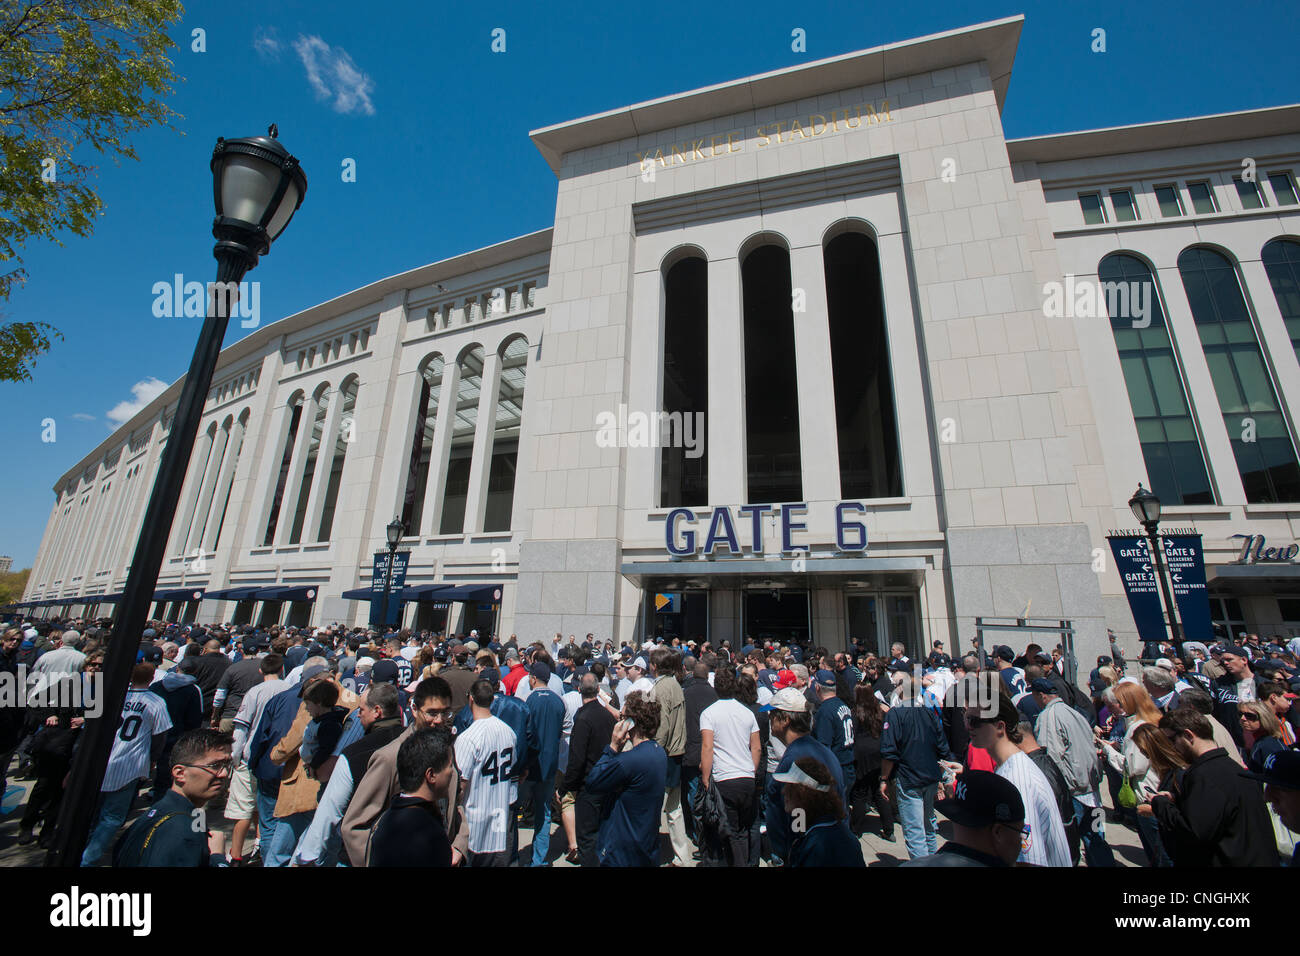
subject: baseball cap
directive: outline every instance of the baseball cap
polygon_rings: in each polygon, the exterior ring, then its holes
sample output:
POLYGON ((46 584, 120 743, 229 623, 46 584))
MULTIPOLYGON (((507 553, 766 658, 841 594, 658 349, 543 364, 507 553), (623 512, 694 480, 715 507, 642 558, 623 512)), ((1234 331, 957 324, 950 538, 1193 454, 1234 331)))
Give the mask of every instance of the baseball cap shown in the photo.
POLYGON ((1009 663, 1014 661, 1015 657, 1014 653, 1010 647, 1005 645, 999 645, 994 648, 994 655, 1000 659, 1009 663))
POLYGON ((835 674, 831 671, 827 670, 817 670, 815 679, 818 686, 824 688, 834 688, 836 684, 835 674))
MULTIPOLYGON (((328 674, 328 668, 323 665, 313 665, 304 669, 302 673, 299 688, 298 696, 302 696, 309 684, 315 679, 321 676, 328 674)), ((187 656, 186 661, 190 660, 187 656)))
POLYGON ((1156 666, 1169 671, 1173 671, 1175 668, 1173 662, 1166 658, 1160 658, 1156 660, 1155 665, 1156 666))
POLYGON ((534 663, 530 671, 530 675, 543 682, 548 682, 551 676, 551 669, 545 662, 539 661, 534 663))
POLYGON ((479 644, 475 641, 471 640, 471 641, 465 643, 463 646, 471 652, 477 652, 479 649, 479 644))
POLYGON ((376 683, 397 683, 399 676, 399 670, 396 662, 390 659, 380 659, 374 665, 372 671, 372 681, 376 683))
POLYGON ((1108 666, 1113 664, 1112 658, 1106 655, 1100 655, 1097 660, 1097 667, 1108 666))
POLYGON ((519 656, 517 650, 514 648, 509 648, 505 653, 505 660, 510 661, 519 661, 519 656))
POLYGON ((630 665, 641 669, 645 671, 649 669, 649 665, 645 657, 641 656, 636 658, 630 665))
POLYGON ((793 687, 784 687, 776 692, 769 701, 767 706, 773 709, 793 713, 806 713, 808 708, 808 701, 800 691, 793 687))
POLYGON ((832 784, 821 784, 792 762, 787 771, 773 774, 773 778, 776 782, 799 784, 823 792, 828 792, 832 784))
POLYGON ((1230 655, 1240 657, 1246 657, 1248 656, 1243 648, 1237 645, 1227 645, 1222 648, 1221 654, 1230 655))
POLYGON ((788 669, 782 669, 778 671, 775 681, 773 684, 774 688, 779 691, 784 688, 793 688, 797 682, 797 678, 794 672, 788 669))
POLYGON ((162 649, 156 645, 150 644, 143 646, 140 653, 140 661, 147 662, 156 664, 163 659, 162 649))
POLYGON ((1239 771, 1239 775, 1257 780, 1289 790, 1300 790, 1300 751, 1285 750, 1270 754, 1263 760, 1263 772, 1239 771))
POLYGON ((935 808, 957 824, 974 828, 980 828, 999 823, 1020 824, 1025 820, 1024 802, 1015 784, 989 771, 967 770, 957 778, 953 797, 935 802, 935 808))
POLYGON ((1029 688, 1031 691, 1054 695, 1058 693, 1056 688, 1050 681, 1045 678, 1037 678, 1030 682, 1029 688))

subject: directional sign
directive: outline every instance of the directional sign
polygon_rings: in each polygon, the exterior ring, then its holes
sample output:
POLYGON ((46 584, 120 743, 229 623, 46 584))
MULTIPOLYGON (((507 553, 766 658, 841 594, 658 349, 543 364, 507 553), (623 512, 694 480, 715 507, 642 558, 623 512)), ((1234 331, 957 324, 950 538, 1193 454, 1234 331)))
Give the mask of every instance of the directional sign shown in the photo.
MULTIPOLYGON (((380 615, 382 611, 388 568, 389 552, 374 552, 369 620, 370 625, 376 627, 380 626, 380 615)), ((404 586, 406 573, 410 557, 410 551, 395 552, 395 567, 390 594, 386 626, 395 626, 399 620, 402 603, 394 595, 404 586)))
POLYGON ((1164 550, 1184 639, 1212 643, 1213 633, 1206 583, 1201 535, 1162 536, 1164 550))
POLYGON ((1142 642, 1167 640, 1168 636, 1165 623, 1156 569, 1153 564, 1149 544, 1146 538, 1138 535, 1113 535, 1108 537, 1120 576, 1123 582, 1135 624, 1142 642))

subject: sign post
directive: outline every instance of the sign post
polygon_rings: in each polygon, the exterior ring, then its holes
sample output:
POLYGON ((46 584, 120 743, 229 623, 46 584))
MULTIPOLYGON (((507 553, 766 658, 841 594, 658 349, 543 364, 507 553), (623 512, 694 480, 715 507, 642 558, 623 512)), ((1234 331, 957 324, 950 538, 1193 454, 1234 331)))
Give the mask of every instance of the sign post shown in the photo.
POLYGON ((1111 534, 1108 538, 1140 638, 1144 643, 1165 641, 1168 635, 1165 624, 1158 581, 1158 571, 1147 539, 1139 534, 1111 534))
POLYGON ((393 598, 394 593, 404 586, 410 555, 409 551, 394 552, 395 571, 389 597, 387 619, 382 622, 384 597, 387 585, 389 552, 374 552, 373 561, 369 625, 374 628, 394 626, 400 620, 402 602, 393 598))

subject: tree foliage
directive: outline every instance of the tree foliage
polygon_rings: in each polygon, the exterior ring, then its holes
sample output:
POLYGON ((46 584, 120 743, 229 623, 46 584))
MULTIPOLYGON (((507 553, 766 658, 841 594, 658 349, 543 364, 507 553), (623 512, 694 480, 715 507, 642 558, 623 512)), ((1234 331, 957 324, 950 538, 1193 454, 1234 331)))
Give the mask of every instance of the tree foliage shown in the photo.
POLYGON ((0 605, 8 604, 20 600, 24 592, 31 568, 19 571, 0 573, 0 605))
MULTIPOLYGON (((138 158, 128 139, 130 134, 155 125, 170 126, 175 113, 163 101, 176 80, 169 52, 175 45, 164 31, 184 14, 179 0, 0 0, 0 177, 0 302, 26 277, 20 251, 30 239, 47 239, 58 244, 60 232, 89 236, 103 204, 90 182, 96 167, 84 161, 91 150, 114 159, 138 158)), ((0 342, 0 379, 29 379, 31 364, 59 333, 40 322, 5 326, 0 342)))

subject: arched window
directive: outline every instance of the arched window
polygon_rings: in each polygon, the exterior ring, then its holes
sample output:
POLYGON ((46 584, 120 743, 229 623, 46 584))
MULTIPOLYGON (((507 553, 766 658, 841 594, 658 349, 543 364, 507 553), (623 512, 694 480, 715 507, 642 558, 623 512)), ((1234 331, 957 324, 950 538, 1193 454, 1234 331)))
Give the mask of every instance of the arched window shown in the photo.
POLYGON ((341 413, 322 511, 319 533, 316 540, 321 541, 329 541, 336 509, 342 474, 348 446, 354 438, 355 424, 353 419, 359 382, 355 376, 346 380, 341 388, 341 413))
POLYGON ((221 497, 220 511, 217 515, 215 530, 211 535, 211 548, 214 552, 219 544, 233 487, 234 480, 237 470, 245 434, 250 415, 249 409, 245 409, 240 416, 233 429, 231 440, 233 444, 231 464, 221 497))
POLYGON ((743 257, 741 264, 744 347, 744 367, 747 465, 747 502, 757 504, 802 501, 802 484, 798 397, 795 359, 790 258, 786 247, 770 243, 758 246, 743 257))
POLYGON ((897 497, 903 495, 897 430, 878 251, 874 240, 860 231, 840 232, 826 243, 823 252, 834 388, 841 490, 843 499, 897 497))
POLYGON ((199 444, 200 449, 191 460, 191 471, 186 488, 187 492, 182 502, 184 509, 180 520, 173 523, 174 541, 173 550, 178 553, 184 552, 193 529, 193 524, 196 519, 201 521, 199 503, 205 478, 211 465, 211 460, 219 425, 213 421, 207 428, 199 444))
POLYGON ((331 398, 329 386, 325 384, 320 387, 313 398, 315 413, 311 432, 308 438, 305 461, 298 492, 293 523, 288 543, 300 544, 312 486, 324 436, 325 423, 331 398))
POLYGON ((1250 504, 1300 501, 1300 464, 1258 341, 1257 335, 1233 264, 1219 252, 1195 246, 1179 255, 1178 266, 1210 370, 1246 495, 1250 504))
POLYGON ((528 354, 528 342, 521 336, 515 336, 503 345, 500 352, 501 366, 491 450, 491 462, 483 530, 487 532, 510 531, 511 523, 528 354))
POLYGON ((1103 295, 1111 310, 1110 322, 1127 389, 1151 488, 1163 501, 1172 504, 1206 504, 1214 501, 1202 449, 1179 370, 1161 304, 1158 287, 1149 267, 1141 260, 1125 253, 1110 254, 1099 264, 1098 275, 1103 295), (1149 303, 1147 315, 1138 315, 1134 308, 1137 302, 1149 303))
POLYGON ((669 266, 663 273, 663 292, 665 309, 662 410, 667 416, 662 430, 660 507, 707 505, 707 443, 702 422, 707 428, 708 382, 708 263, 703 257, 691 255, 669 266))
POLYGON ((1290 239, 1274 239, 1263 247, 1261 257, 1280 311, 1284 320, 1295 353, 1300 359, 1300 242, 1290 239))
POLYGON ((431 454, 444 369, 443 355, 435 354, 424 360, 420 368, 421 393, 418 402, 402 512, 402 519, 411 535, 419 535, 422 526, 423 507, 429 475, 431 454))
POLYGON ((271 546, 274 541, 297 434, 303 412, 304 395, 300 391, 290 398, 291 411, 289 425, 283 448, 278 477, 264 536, 263 546, 271 546))
POLYGON ((478 408, 484 365, 484 353, 481 346, 475 345, 464 352, 460 360, 459 376, 440 528, 440 534, 458 534, 463 532, 478 408))

